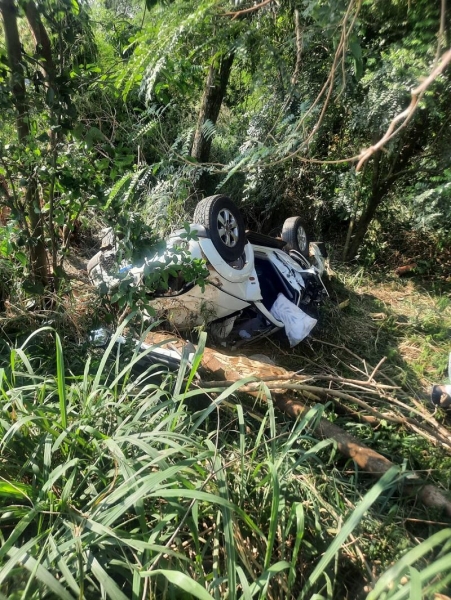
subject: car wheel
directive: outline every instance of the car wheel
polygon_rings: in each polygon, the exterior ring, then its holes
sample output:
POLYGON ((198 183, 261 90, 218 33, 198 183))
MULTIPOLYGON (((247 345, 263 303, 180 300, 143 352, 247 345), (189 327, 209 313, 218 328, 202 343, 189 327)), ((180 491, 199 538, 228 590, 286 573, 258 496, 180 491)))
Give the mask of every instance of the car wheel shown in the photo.
POLYGON ((309 256, 309 239, 305 228, 300 217, 295 217, 297 216, 286 219, 283 225, 281 237, 286 243, 285 250, 295 250, 301 253, 307 260, 309 256))
POLYGON ((244 222, 241 214, 238 208, 230 198, 224 195, 216 195, 204 199, 198 203, 194 212, 193 222, 204 226, 211 241, 222 258, 227 261, 236 261, 243 253, 246 242, 246 238, 244 222))

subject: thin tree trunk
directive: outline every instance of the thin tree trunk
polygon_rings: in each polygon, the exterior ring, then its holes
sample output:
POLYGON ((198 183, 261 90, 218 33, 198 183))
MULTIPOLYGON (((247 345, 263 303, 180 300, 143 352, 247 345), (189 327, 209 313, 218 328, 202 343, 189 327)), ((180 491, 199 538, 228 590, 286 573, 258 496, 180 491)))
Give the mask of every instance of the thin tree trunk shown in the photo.
POLYGON ((346 260, 353 260, 356 256, 367 232, 369 226, 375 215, 377 210, 384 198, 384 194, 383 190, 376 190, 371 196, 365 209, 357 223, 354 229, 354 235, 348 249, 346 256, 346 260))
POLYGON ((0 0, 0 10, 4 24, 4 31, 8 60, 11 71, 11 88, 16 110, 16 123, 19 140, 22 141, 29 135, 28 112, 26 104, 25 79, 22 64, 22 53, 20 40, 17 23, 17 9, 13 0, 0 0))
POLYGON ((346 239, 345 244, 343 251, 342 257, 343 261, 347 260, 348 253, 350 244, 356 221, 358 209, 361 201, 361 197, 362 187, 364 179, 366 168, 368 163, 365 163, 361 175, 360 183, 358 188, 355 194, 353 211, 349 225, 346 239))
POLYGON ((40 203, 40 199, 36 180, 31 175, 31 179, 28 184, 26 195, 26 203, 30 228, 30 239, 29 244, 31 268, 34 282, 40 284, 45 288, 48 286, 48 267, 47 252, 45 242, 45 233, 43 220, 40 203))
POLYGON ((421 113, 409 130, 404 132, 398 141, 397 151, 392 153, 386 158, 379 149, 374 155, 371 196, 354 230, 354 235, 349 246, 346 259, 351 260, 355 258, 367 232, 368 228, 378 209, 395 182, 399 180, 406 172, 406 169, 414 157, 423 150, 422 140, 426 139, 424 135, 429 123, 427 115, 421 113))
MULTIPOLYGON (((13 99, 16 110, 16 117, 17 131, 19 143, 25 145, 30 135, 29 110, 26 99, 26 91, 24 74, 22 66, 22 53, 20 39, 17 24, 17 10, 13 0, 0 0, 0 10, 4 24, 4 30, 8 59, 11 71, 11 86, 13 99)), ((25 206, 30 226, 30 233, 28 241, 31 267, 33 277, 36 283, 40 283, 46 286, 48 281, 48 271, 43 222, 40 206, 38 189, 34 176, 30 172, 28 180, 25 202, 25 206)))
POLYGON ((191 154, 198 162, 207 162, 209 159, 212 141, 212 136, 205 137, 203 133, 203 127, 206 121, 216 124, 227 87, 234 58, 233 53, 228 56, 221 59, 219 69, 213 62, 210 66, 206 82, 198 118, 196 130, 193 141, 191 154))
MULTIPOLYGON (((36 52, 42 61, 42 70, 45 76, 48 89, 52 89, 56 93, 55 86, 56 68, 53 57, 52 51, 51 42, 46 29, 43 24, 38 10, 33 0, 29 0, 25 6, 25 12, 29 26, 35 42, 36 52)), ((52 153, 52 176, 49 187, 48 196, 49 211, 47 223, 50 241, 50 250, 53 281, 53 288, 57 291, 59 287, 58 262, 58 248, 57 235, 55 230, 54 217, 56 170, 56 165, 58 153, 57 147, 58 137, 54 128, 50 128, 49 132, 51 155, 52 153)), ((50 108, 50 120, 52 121, 55 117, 53 108, 50 108)))
POLYGON ((374 163, 372 179, 372 192, 367 204, 361 216, 356 225, 354 223, 354 234, 349 244, 345 251, 345 260, 353 260, 356 256, 365 236, 369 226, 378 208, 381 203, 386 192, 385 186, 380 186, 380 177, 382 154, 379 150, 374 156, 374 163))
POLYGON ((40 15, 34 2, 30 0, 25 4, 25 13, 35 42, 37 54, 41 56, 43 60, 42 67, 48 81, 48 85, 52 87, 55 75, 55 67, 52 52, 51 43, 46 30, 41 20, 40 15))

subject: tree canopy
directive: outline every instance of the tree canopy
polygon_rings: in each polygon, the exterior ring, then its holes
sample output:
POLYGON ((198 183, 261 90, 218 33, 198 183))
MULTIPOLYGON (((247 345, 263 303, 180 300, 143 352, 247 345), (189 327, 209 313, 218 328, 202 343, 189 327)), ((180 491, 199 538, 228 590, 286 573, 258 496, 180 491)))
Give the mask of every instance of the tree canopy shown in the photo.
POLYGON ((68 238, 60 236, 57 227, 71 228, 89 207, 97 206, 108 219, 109 211, 138 205, 149 225, 165 228, 182 222, 200 196, 220 190, 242 202, 256 229, 271 230, 285 214, 303 213, 318 236, 332 233, 341 239, 344 259, 374 255, 381 240, 392 234, 393 214, 398 228, 422 230, 433 236, 448 236, 449 145, 449 80, 446 51, 448 33, 447 12, 428 1, 341 2, 263 2, 252 6, 211 0, 193 4, 179 0, 168 3, 45 1, 40 3, 3 1, 2 100, 5 118, 2 130, 2 203, 11 210, 22 233, 15 240, 17 258, 28 265, 32 280, 46 283, 47 271, 57 282, 68 238), (50 243, 53 258, 50 270, 45 264, 45 249, 50 243), (423 90, 420 84, 432 74, 423 90), (420 86, 414 100, 411 91, 420 86))

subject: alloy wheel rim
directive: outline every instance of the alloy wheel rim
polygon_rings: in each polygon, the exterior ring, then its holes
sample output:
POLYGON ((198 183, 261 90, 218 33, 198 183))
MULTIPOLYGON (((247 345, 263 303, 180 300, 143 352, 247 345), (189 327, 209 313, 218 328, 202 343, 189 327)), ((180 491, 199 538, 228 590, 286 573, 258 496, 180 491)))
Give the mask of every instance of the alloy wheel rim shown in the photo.
POLYGON ((233 247, 237 245, 239 234, 238 224, 234 215, 227 209, 223 209, 219 211, 217 220, 218 222, 218 233, 223 243, 228 247, 233 247))
POLYGON ((299 248, 303 251, 307 250, 306 249, 307 243, 307 236, 305 231, 303 227, 299 227, 297 231, 297 241, 299 248))

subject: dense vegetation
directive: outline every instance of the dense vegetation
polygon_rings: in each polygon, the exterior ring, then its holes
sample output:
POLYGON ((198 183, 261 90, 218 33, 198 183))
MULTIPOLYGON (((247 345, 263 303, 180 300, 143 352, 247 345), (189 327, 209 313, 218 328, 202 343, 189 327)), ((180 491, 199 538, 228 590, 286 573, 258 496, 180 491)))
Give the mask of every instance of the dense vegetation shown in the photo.
MULTIPOLYGON (((450 519, 399 495, 412 469, 425 473, 444 490, 449 490, 450 450, 387 418, 372 426, 351 407, 316 404, 302 419, 292 423, 274 410, 269 390, 263 386, 259 404, 237 394, 237 386, 205 395, 195 388, 196 371, 183 362, 178 375, 154 368, 135 374, 136 350, 111 344, 103 355, 88 345, 87 332, 92 324, 121 321, 128 308, 139 310, 141 299, 127 289, 111 304, 95 296, 73 266, 94 254, 96 232, 108 223, 121 233, 121 251, 128 254, 157 243, 166 232, 188 221, 199 198, 220 191, 235 198, 253 230, 276 233, 287 216, 301 214, 314 235, 327 241, 336 273, 318 337, 292 353, 276 340, 278 359, 294 371, 307 365, 332 377, 381 378, 412 411, 424 402, 426 385, 445 376, 451 321, 449 294, 451 211, 449 17, 445 2, 385 0, 245 2, 172 0, 167 2, 124 0, 0 0, 0 303, 2 336, 0 351, 0 598, 365 598, 419 598, 450 592, 450 519), (338 455, 333 442, 315 440, 315 428, 323 412, 404 468, 388 472, 377 484, 338 455), (395 281, 389 273, 403 264, 412 265, 413 281, 395 281)), ((137 323, 130 318, 120 324, 116 336, 137 323)), ((434 415, 446 429, 446 413, 434 415)))

